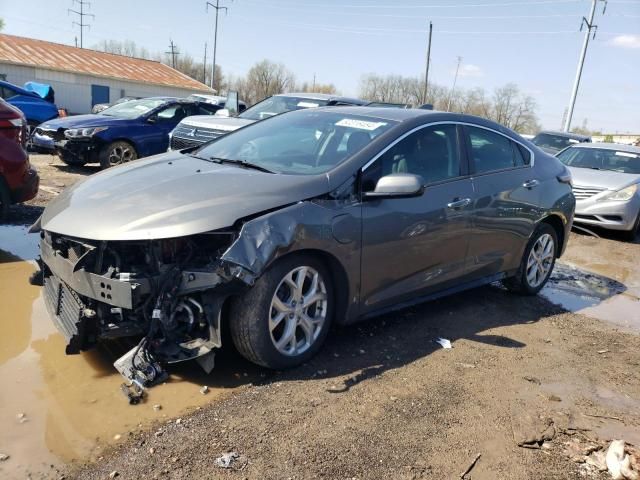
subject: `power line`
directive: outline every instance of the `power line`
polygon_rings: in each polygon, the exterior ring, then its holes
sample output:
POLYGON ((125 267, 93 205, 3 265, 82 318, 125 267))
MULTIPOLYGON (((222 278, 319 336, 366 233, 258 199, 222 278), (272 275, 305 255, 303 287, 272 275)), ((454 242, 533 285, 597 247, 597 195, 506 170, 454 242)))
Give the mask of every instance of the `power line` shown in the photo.
POLYGON ((580 28, 581 31, 586 23, 587 29, 584 37, 583 46, 581 52, 574 84, 569 104, 567 117, 564 126, 564 131, 568 132, 570 128, 574 111, 575 104, 579 88, 582 72, 590 38, 593 31, 593 37, 594 39, 598 27, 594 23, 594 19, 597 3, 600 1, 604 1, 603 15, 606 12, 607 0, 592 0, 592 3, 588 19, 583 17, 580 28))
POLYGON ((211 83, 211 88, 215 90, 215 78, 216 60, 217 40, 218 20, 219 10, 224 10, 226 14, 229 8, 219 6, 219 0, 216 0, 215 5, 207 0, 206 5, 207 12, 209 7, 210 6, 215 9, 215 20, 214 33, 213 56, 212 72, 211 83))
POLYGON ((177 49, 177 45, 172 41, 174 40, 170 39, 170 46, 169 44, 170 51, 164 53, 170 55, 172 59, 172 68, 176 69, 176 58, 179 54, 178 50, 177 49))
POLYGON ((75 10, 71 8, 68 9, 68 14, 71 13, 78 15, 79 22, 73 21, 71 25, 78 25, 80 28, 80 48, 83 48, 83 33, 85 27, 90 28, 90 24, 84 23, 84 17, 89 16, 95 20, 95 15, 88 13, 84 13, 84 6, 86 5, 90 7, 91 3, 85 0, 72 0, 72 6, 79 3, 79 11, 75 10))
MULTIPOLYGON (((516 2, 486 3, 464 4, 466 3, 435 5, 387 5, 376 4, 346 5, 340 5, 339 7, 345 9, 372 9, 376 8, 381 9, 419 9, 442 8, 484 8, 497 7, 520 6, 543 5, 566 3, 580 3, 582 0, 535 0, 530 2, 520 1, 516 2)), ((311 4, 305 3, 305 7, 323 8, 326 9, 326 4, 311 4)), ((300 6, 300 3, 279 3, 283 6, 300 6)))

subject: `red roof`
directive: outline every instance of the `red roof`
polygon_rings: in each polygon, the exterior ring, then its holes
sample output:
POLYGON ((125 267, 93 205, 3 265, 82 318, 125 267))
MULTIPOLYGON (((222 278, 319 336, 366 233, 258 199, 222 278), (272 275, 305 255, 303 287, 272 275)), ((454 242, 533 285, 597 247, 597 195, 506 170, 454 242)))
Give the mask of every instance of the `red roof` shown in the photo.
POLYGON ((204 91, 211 90, 207 86, 168 66, 156 61, 130 57, 102 52, 34 39, 4 34, 0 34, 0 63, 8 63, 90 75, 107 78, 204 91))

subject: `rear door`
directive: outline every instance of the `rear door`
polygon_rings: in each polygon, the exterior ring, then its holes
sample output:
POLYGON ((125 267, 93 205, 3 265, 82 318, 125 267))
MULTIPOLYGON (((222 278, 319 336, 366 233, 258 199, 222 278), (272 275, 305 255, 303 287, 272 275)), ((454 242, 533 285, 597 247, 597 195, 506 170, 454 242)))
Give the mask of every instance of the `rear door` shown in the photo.
POLYGON ((425 191, 420 197, 365 200, 362 207, 363 214, 361 280, 361 304, 363 313, 434 291, 444 289, 464 280, 466 259, 469 239, 473 189, 460 140, 462 133, 455 124, 449 123, 422 127, 411 133, 394 145, 362 171, 362 191, 371 191, 382 176, 394 173, 411 173, 421 175, 425 182, 425 191))
POLYGON ((469 273, 475 279, 517 268, 520 262, 522 253, 540 215, 540 179, 536 178, 535 171, 532 167, 532 153, 529 149, 499 132, 484 127, 465 125, 465 131, 474 188, 476 195, 473 207, 472 234, 469 247, 469 273))

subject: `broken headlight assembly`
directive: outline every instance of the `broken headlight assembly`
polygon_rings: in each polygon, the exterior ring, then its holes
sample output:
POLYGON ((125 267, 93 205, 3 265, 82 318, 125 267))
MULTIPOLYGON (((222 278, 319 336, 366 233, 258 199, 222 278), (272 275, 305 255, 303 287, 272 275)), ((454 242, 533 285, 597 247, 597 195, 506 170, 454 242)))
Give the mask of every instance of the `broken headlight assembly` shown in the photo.
POLYGON ((57 327, 67 340, 67 353, 75 353, 92 348, 99 340, 126 337, 142 337, 138 344, 113 364, 129 383, 122 388, 131 403, 139 403, 145 389, 167 379, 162 365, 194 359, 208 372, 213 368, 214 348, 220 348, 220 316, 223 303, 233 291, 233 285, 227 285, 218 291, 217 287, 227 278, 218 258, 235 238, 232 232, 215 232, 182 238, 148 241, 91 242, 43 232, 41 246, 45 304, 57 327))

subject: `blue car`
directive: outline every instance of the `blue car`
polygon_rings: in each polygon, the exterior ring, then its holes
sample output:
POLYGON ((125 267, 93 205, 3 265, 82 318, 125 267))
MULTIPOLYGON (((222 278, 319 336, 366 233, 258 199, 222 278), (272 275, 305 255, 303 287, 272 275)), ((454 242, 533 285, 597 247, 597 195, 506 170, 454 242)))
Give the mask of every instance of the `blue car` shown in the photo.
POLYGON ((28 125, 32 128, 41 123, 58 117, 58 108, 54 103, 44 99, 35 91, 30 91, 12 84, 5 81, 0 81, 0 95, 5 101, 21 110, 26 117, 28 125))
POLYGON ((165 152, 169 144, 169 134, 184 117, 195 115, 213 115, 221 106, 198 101, 168 97, 152 97, 138 100, 133 100, 110 107, 97 114, 80 115, 62 118, 43 123, 36 129, 32 140, 35 147, 59 154, 62 161, 70 165, 82 166, 88 163, 99 163, 103 169, 140 158, 165 152))

